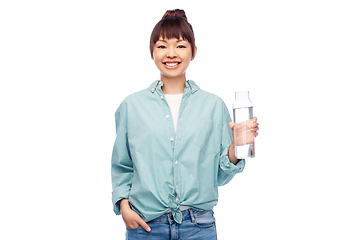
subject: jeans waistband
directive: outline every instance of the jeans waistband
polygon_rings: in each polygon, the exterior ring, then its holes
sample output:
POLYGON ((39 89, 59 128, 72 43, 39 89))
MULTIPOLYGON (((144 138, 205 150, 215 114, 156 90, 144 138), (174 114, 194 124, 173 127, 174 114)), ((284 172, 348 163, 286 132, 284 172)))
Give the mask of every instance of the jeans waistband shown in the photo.
MULTIPOLYGON (((198 210, 191 208, 188 209, 183 211, 181 211, 182 215, 182 220, 191 219, 193 220, 195 216, 200 215, 202 212, 211 211, 213 210, 198 210)), ((159 217, 152 220, 149 222, 170 222, 174 221, 174 219, 172 213, 165 213, 159 217)))

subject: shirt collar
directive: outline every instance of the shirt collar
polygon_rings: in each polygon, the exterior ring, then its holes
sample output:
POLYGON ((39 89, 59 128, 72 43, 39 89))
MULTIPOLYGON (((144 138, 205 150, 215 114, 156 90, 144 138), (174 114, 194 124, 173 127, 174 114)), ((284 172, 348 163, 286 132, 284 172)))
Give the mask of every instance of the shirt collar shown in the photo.
POLYGON ((163 87, 163 82, 159 80, 154 81, 149 87, 149 90, 153 93, 154 93, 156 89, 161 87, 162 85, 163 87))
MULTIPOLYGON (((163 86, 163 82, 161 80, 157 80, 155 81, 150 85, 148 89, 153 93, 154 93, 156 89, 161 88, 163 86)), ((192 93, 194 93, 198 90, 200 89, 198 85, 193 81, 191 80, 187 80, 185 84, 186 84, 186 88, 190 88, 192 93)))
POLYGON ((189 87, 191 89, 192 93, 194 93, 200 89, 198 85, 193 81, 191 80, 187 80, 186 83, 186 87, 189 87))

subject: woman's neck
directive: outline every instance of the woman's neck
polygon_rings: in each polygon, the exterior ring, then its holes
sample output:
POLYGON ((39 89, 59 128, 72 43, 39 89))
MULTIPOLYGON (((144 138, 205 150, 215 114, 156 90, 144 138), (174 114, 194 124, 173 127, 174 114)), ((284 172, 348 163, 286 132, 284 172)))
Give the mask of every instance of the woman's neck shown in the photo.
POLYGON ((162 90, 164 93, 165 94, 179 94, 184 93, 184 89, 186 85, 186 78, 180 78, 182 79, 176 78, 166 78, 162 77, 161 80, 163 83, 162 90))

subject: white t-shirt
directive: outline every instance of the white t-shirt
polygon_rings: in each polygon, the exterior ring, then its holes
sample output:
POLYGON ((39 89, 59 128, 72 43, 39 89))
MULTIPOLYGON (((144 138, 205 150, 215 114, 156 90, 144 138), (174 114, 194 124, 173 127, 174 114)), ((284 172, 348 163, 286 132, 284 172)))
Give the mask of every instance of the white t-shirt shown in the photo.
POLYGON ((179 110, 183 94, 173 94, 175 95, 169 94, 165 94, 165 97, 167 102, 169 106, 171 111, 174 124, 175 130, 176 133, 177 122, 179 110))

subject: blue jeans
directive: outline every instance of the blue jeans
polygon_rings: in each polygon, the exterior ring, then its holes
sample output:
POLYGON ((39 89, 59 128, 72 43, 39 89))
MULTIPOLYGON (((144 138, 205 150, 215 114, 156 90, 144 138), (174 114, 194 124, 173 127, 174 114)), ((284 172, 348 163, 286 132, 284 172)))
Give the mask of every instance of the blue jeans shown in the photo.
POLYGON ((132 229, 126 228, 126 240, 138 240, 142 239, 147 240, 211 240, 217 240, 216 228, 215 219, 212 211, 198 211, 193 209, 189 209, 182 212, 183 217, 182 224, 177 224, 174 220, 172 214, 170 213, 165 214, 147 223, 151 228, 151 232, 147 232, 140 226, 136 228, 132 229))

